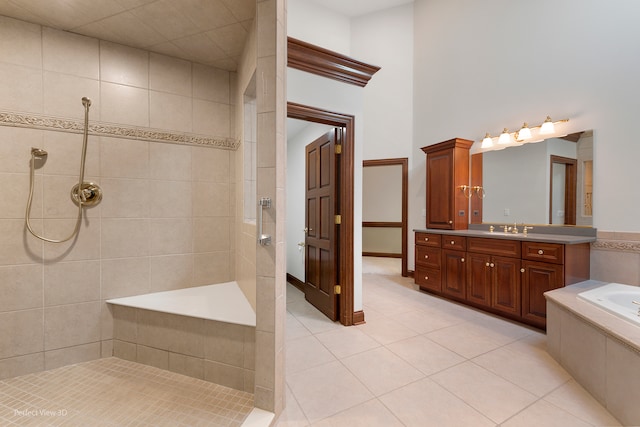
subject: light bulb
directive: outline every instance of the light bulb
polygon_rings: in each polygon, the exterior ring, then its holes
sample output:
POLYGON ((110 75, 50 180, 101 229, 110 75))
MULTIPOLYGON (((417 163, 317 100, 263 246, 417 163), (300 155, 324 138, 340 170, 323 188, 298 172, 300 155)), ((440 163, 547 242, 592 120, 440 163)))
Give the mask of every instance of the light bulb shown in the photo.
POLYGON ((493 146, 493 141, 489 133, 486 133, 486 134, 483 140, 482 141, 481 148, 488 148, 493 146))
POLYGON ((504 128, 498 140, 498 143, 501 144, 509 144, 511 140, 511 138, 507 128, 504 128))
POLYGON ((542 134, 551 134, 555 132, 555 128, 554 124, 551 119, 548 115, 546 119, 541 126, 539 133, 542 134))
POLYGON ((531 132, 529 128, 527 123, 525 122, 522 127, 518 132, 517 137, 518 140, 523 140, 532 138, 531 137, 531 132))

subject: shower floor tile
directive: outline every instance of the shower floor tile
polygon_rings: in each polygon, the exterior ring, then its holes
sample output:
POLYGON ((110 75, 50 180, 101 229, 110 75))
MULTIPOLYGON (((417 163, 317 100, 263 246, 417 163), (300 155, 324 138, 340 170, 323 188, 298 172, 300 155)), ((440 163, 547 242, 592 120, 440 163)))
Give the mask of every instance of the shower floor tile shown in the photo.
POLYGON ((248 393, 152 367, 112 357, 0 381, 0 425, 19 426, 174 426, 240 426, 253 408, 253 395, 248 393))

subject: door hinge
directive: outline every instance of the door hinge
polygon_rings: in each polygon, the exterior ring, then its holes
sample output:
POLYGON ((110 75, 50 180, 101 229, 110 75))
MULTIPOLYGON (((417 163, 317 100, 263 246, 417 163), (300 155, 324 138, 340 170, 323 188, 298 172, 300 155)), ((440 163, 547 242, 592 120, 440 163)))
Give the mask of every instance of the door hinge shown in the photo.
POLYGON ((335 215, 334 218, 334 222, 336 225, 340 225, 341 223, 341 215, 335 215))
POLYGON ((337 294, 341 294, 341 286, 339 285, 335 285, 334 288, 334 293, 337 294))
POLYGON ((337 154, 341 154, 342 152, 342 145, 340 145, 336 144, 335 147, 335 153, 337 154))

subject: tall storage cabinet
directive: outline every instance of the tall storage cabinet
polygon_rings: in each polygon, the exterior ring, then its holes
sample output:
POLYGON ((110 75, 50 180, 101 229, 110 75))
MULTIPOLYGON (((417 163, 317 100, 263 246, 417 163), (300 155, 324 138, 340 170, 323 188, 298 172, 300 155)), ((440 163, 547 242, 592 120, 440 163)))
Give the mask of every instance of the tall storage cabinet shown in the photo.
POLYGON ((469 217, 468 208, 469 201, 460 187, 469 185, 469 164, 470 158, 469 151, 474 141, 457 138, 421 148, 426 155, 426 228, 455 230, 468 228, 469 217))

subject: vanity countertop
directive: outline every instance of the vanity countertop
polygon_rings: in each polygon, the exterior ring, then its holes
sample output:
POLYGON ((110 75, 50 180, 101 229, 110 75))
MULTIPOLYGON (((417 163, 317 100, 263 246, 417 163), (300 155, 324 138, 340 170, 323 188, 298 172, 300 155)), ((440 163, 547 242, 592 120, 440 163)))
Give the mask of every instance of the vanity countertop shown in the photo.
POLYGON ((564 234, 557 234, 535 233, 530 231, 525 235, 520 230, 518 234, 509 233, 497 229, 492 232, 485 230, 478 230, 472 229, 460 230, 428 229, 414 229, 413 232, 419 232, 437 234, 455 235, 459 236, 488 238, 539 242, 565 244, 571 245, 572 244, 590 243, 597 241, 595 236, 572 235, 564 234))

